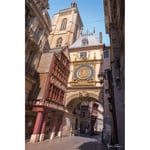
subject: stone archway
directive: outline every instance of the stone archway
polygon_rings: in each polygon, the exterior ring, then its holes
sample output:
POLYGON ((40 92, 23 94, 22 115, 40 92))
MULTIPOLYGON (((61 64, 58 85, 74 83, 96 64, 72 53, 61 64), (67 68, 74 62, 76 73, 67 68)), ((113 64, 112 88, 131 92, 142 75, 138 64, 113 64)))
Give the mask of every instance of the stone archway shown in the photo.
POLYGON ((67 93, 65 103, 65 108, 72 100, 80 98, 83 99, 87 98, 87 99, 91 98, 96 101, 100 103, 101 103, 99 99, 99 93, 90 92, 84 91, 79 91, 75 92, 71 92, 67 93))
POLYGON ((83 121, 81 119, 81 111, 78 110, 78 106, 80 106, 82 102, 87 102, 91 105, 89 105, 89 109, 91 109, 94 103, 98 105, 98 112, 99 112, 96 118, 97 118, 98 122, 100 120, 102 122, 101 125, 103 122, 103 106, 99 99, 99 91, 93 92, 87 91, 83 90, 85 91, 71 91, 66 94, 66 99, 65 103, 66 113, 64 117, 66 121, 65 123, 64 121, 65 126, 64 129, 69 131, 70 133, 70 135, 72 131, 74 135, 78 133, 78 128, 81 128, 81 124, 83 125, 82 128, 86 128, 85 127, 84 125, 87 123, 83 124, 83 121))

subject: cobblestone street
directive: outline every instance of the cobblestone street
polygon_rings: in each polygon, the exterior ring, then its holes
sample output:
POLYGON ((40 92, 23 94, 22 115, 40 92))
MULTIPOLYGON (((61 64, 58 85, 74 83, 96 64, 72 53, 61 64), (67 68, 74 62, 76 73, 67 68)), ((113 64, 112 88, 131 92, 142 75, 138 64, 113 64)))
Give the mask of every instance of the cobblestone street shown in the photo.
POLYGON ((70 137, 63 137, 65 138, 50 140, 52 141, 46 140, 45 141, 38 143, 26 143, 26 150, 106 150, 105 144, 104 146, 101 142, 101 140, 99 136, 86 137, 84 136, 85 137, 77 136, 72 136, 70 137))

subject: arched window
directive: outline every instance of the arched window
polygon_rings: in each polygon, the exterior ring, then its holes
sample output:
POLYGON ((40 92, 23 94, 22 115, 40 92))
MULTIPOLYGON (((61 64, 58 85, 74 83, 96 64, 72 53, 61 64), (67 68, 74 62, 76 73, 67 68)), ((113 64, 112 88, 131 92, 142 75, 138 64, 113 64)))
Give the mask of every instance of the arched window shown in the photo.
POLYGON ((64 18, 62 21, 62 22, 60 30, 65 30, 66 28, 67 22, 67 18, 64 18))
POLYGON ((61 47, 62 41, 62 37, 59 37, 57 40, 56 47, 61 47))

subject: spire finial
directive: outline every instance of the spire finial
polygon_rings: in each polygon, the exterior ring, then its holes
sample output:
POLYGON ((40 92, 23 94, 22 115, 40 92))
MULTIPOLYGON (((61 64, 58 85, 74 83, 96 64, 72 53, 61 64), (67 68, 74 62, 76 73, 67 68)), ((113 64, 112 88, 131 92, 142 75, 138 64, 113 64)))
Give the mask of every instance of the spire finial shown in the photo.
POLYGON ((76 0, 74 0, 71 2, 71 6, 73 9, 73 7, 77 8, 77 5, 76 0))
POLYGON ((93 29, 93 33, 95 34, 95 26, 93 29))

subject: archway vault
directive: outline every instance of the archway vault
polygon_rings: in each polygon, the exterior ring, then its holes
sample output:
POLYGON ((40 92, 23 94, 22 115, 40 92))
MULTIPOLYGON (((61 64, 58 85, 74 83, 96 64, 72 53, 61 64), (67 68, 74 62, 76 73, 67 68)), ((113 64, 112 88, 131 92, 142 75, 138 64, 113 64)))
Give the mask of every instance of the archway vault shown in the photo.
POLYGON ((99 91, 94 93, 89 91, 90 92, 84 91, 80 91, 76 92, 68 92, 66 96, 65 106, 68 107, 66 106, 73 102, 76 103, 76 104, 86 100, 89 101, 93 101, 97 102, 101 104, 99 97, 99 91))
POLYGON ((70 125, 66 126, 69 128, 71 124, 72 125, 71 129, 75 129, 74 130, 75 135, 77 133, 79 128, 83 131, 85 128, 85 127, 89 128, 89 131, 93 132, 93 127, 98 132, 102 130, 103 126, 103 110, 104 112, 103 105, 101 100, 101 96, 102 91, 98 89, 90 90, 92 89, 83 89, 85 90, 79 89, 71 89, 66 92, 65 106, 66 110, 65 117, 63 117, 67 119, 70 121, 70 125), (97 105, 96 111, 92 111, 96 109, 94 107, 96 103, 96 107, 97 105), (91 119, 95 118, 94 119, 94 120, 91 119))

